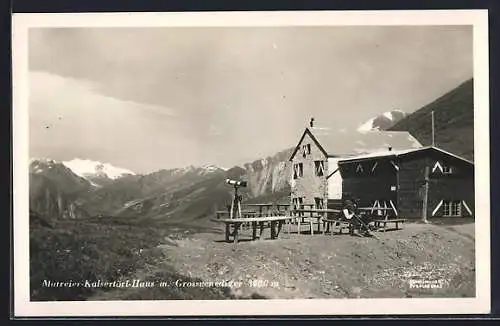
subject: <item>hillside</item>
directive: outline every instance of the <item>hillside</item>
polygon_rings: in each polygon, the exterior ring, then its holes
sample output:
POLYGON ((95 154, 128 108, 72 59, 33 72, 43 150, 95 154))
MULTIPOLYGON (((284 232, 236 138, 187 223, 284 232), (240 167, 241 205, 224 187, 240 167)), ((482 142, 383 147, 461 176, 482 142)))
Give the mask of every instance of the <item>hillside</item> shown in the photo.
POLYGON ((435 125, 435 145, 448 151, 472 160, 474 156, 474 138, 473 79, 470 79, 437 99, 401 120, 389 130, 398 131, 409 131, 422 145, 427 146, 432 144, 432 125, 431 112, 434 111, 435 125))
MULTIPOLYGON (((136 270, 160 261, 164 261, 168 258, 156 247, 162 243, 166 243, 165 236, 176 237, 173 231, 152 225, 145 226, 128 223, 115 219, 49 220, 34 213, 30 213, 30 300, 35 301, 69 301, 86 300, 100 289, 89 285, 99 280, 111 282, 123 277, 131 277, 136 270), (83 282, 79 285, 67 287, 44 286, 43 281, 63 281, 83 282)), ((214 299, 223 299, 232 298, 228 289, 221 288, 215 289, 163 289, 161 299, 193 299, 197 298, 214 299)), ((174 266, 164 266, 162 280, 172 280, 199 281, 178 273, 174 266)), ((184 230, 179 230, 176 234, 185 234, 184 230)))
POLYGON ((29 195, 30 212, 35 212, 44 217, 52 218, 69 219, 85 218, 89 215, 81 206, 80 200, 94 189, 89 181, 80 177, 74 173, 68 168, 62 164, 51 160, 33 160, 30 165, 29 176, 29 195))
POLYGON ((126 177, 93 192, 84 206, 96 213, 96 208, 101 207, 101 214, 130 218, 162 220, 171 223, 184 223, 202 225, 208 222, 207 217, 211 216, 218 209, 223 209, 232 201, 233 188, 225 183, 225 179, 239 179, 248 181, 248 187, 239 189, 244 201, 253 200, 261 200, 275 196, 279 198, 283 196, 283 192, 288 190, 289 169, 287 161, 290 150, 246 164, 242 167, 234 167, 226 171, 219 169, 207 171, 199 168, 194 168, 183 171, 164 170, 136 178, 126 177))

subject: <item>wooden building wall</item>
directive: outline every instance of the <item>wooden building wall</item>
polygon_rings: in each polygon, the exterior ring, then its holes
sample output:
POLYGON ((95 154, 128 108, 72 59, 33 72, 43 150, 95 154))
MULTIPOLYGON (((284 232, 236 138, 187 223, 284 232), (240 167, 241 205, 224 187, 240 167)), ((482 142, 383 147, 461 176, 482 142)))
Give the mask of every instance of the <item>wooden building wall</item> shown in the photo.
POLYGON ((327 206, 328 190, 326 178, 328 174, 328 163, 327 158, 311 137, 307 133, 300 144, 299 149, 292 159, 291 192, 291 197, 292 203, 294 198, 303 197, 303 204, 315 204, 315 197, 322 198, 325 207, 327 206), (297 163, 303 163, 303 176, 296 179, 293 178, 293 166, 297 163), (315 173, 315 165, 314 161, 324 161, 324 171, 323 176, 317 176, 315 173), (303 155, 302 146, 310 143, 311 149, 311 153, 305 156, 303 155))
POLYGON ((343 197, 355 197, 359 202, 359 206, 365 206, 372 205, 375 200, 392 200, 395 205, 397 198, 396 194, 397 178, 397 172, 389 159, 383 159, 373 159, 341 164, 340 169, 342 177, 342 187, 343 197), (358 165, 358 164, 362 166, 362 172, 358 165), (375 162, 377 164, 374 169, 375 162))
POLYGON ((443 216, 443 206, 437 207, 441 201, 459 201, 461 204, 462 216, 469 216, 468 207, 474 215, 474 205, 475 201, 474 194, 474 166, 458 159, 443 155, 438 155, 438 153, 434 153, 428 157, 430 169, 432 169, 438 160, 441 164, 452 168, 452 173, 448 174, 443 174, 437 169, 435 173, 430 173, 430 178, 428 208, 427 217, 432 218, 432 212, 437 209, 435 216, 443 216), (465 206, 463 203, 465 200, 465 206))
POLYGON ((412 159, 400 160, 397 163, 399 167, 398 176, 398 194, 397 203, 398 215, 405 218, 421 218, 422 216, 423 204, 422 191, 425 179, 425 168, 428 164, 428 161, 426 157, 413 157, 412 159))
MULTIPOLYGON (((428 151, 413 154, 403 157, 399 160, 398 189, 398 214, 405 218, 422 218, 423 212, 424 191, 425 179, 425 168, 429 166, 429 185, 427 207, 427 217, 432 219, 432 214, 441 201, 445 200, 460 201, 465 201, 468 207, 473 211, 474 203, 474 170, 472 165, 461 160, 440 152, 434 151, 428 151), (432 170, 437 162, 452 169, 452 174, 443 174, 438 168, 433 174, 432 170)), ((469 215, 465 207, 463 207, 462 212, 464 216, 469 215)), ((442 209, 436 212, 435 216, 442 216, 442 209)))

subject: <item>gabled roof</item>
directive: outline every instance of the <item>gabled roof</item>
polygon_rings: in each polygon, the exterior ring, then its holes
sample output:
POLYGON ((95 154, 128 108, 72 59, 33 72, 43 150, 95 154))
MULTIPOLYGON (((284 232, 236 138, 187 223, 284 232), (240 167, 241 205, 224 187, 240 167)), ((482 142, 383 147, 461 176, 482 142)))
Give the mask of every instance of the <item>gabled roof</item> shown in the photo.
POLYGON ((290 157, 291 161, 299 148, 299 145, 307 133, 324 154, 329 157, 341 157, 370 152, 386 150, 390 147, 394 150, 421 148, 422 146, 412 135, 405 131, 373 131, 362 133, 355 131, 348 132, 344 130, 335 130, 327 128, 307 127, 290 157))
POLYGON ((368 153, 359 155, 355 155, 343 158, 338 161, 338 164, 348 163, 353 162, 366 160, 374 158, 389 157, 398 157, 406 155, 412 153, 421 152, 429 150, 434 150, 445 154, 473 165, 474 163, 471 161, 442 149, 434 146, 425 146, 427 147, 415 148, 416 149, 396 150, 388 151, 388 150, 377 152, 368 153))
POLYGON ((306 128, 303 133, 294 150, 290 156, 289 161, 291 161, 299 149, 300 145, 307 134, 308 135, 309 135, 324 154, 326 156, 328 156, 328 154, 322 146, 318 141, 316 137, 314 136, 309 128, 306 128))

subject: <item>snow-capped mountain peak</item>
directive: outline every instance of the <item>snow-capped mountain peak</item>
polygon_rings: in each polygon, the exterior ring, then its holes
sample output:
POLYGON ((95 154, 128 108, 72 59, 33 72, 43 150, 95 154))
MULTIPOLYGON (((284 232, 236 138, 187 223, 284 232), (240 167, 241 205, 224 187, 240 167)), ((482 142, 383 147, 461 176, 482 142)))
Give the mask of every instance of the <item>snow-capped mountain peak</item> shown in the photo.
POLYGON ((391 120, 393 120, 392 112, 388 111, 390 112, 384 112, 383 115, 384 116, 391 120))
POLYGON ((385 112, 375 117, 371 118, 364 123, 360 125, 357 129, 358 132, 365 133, 371 131, 377 131, 386 130, 392 127, 402 119, 407 116, 407 113, 397 109, 385 112))
POLYGON ((228 169, 220 167, 215 165, 209 164, 205 164, 207 165, 203 165, 200 167, 208 172, 212 172, 220 170, 222 170, 226 171, 228 169))
POLYGON ((227 169, 211 164, 205 164, 203 165, 197 166, 191 165, 181 168, 173 169, 173 173, 175 174, 194 173, 201 175, 202 175, 210 173, 222 171, 226 171, 227 169))
POLYGON ((104 163, 87 159, 76 158, 69 161, 63 161, 62 163, 69 168, 76 174, 80 176, 85 178, 92 177, 106 177, 113 180, 127 175, 135 175, 135 173, 127 169, 123 168, 116 167, 108 163, 104 163))

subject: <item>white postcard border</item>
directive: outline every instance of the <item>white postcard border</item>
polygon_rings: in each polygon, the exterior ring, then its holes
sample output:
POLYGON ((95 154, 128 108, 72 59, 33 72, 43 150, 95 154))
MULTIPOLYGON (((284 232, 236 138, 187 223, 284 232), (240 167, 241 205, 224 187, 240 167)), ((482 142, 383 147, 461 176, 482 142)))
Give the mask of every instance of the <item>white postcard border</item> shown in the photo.
POLYGON ((81 317, 86 316, 145 316, 250 315, 345 315, 462 314, 488 313, 490 309, 490 225, 489 104, 488 10, 444 10, 420 11, 332 11, 268 12, 208 12, 178 13, 108 13, 44 14, 13 14, 12 72, 13 80, 13 169, 14 195, 14 313, 16 317, 43 316, 81 317), (474 129, 476 233, 475 240, 476 262, 476 298, 438 298, 368 299, 240 300, 103 301, 47 302, 29 302, 29 274, 28 147, 28 29, 46 27, 101 27, 246 26, 324 26, 352 26, 437 25, 473 25, 474 87, 475 125, 474 129))

